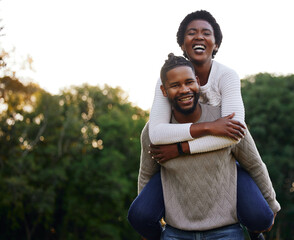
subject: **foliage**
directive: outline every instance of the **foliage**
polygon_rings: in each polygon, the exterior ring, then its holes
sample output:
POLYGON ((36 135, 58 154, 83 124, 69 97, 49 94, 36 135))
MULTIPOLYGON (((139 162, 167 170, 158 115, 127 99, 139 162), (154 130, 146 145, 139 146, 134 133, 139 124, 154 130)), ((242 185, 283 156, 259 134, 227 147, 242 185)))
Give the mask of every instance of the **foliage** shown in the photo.
POLYGON ((281 205, 282 209, 278 214, 276 219, 276 223, 269 235, 270 239, 274 239, 274 234, 277 239, 290 239, 294 234, 294 160, 294 129, 293 125, 294 113, 294 75, 284 76, 276 76, 266 73, 248 77, 242 81, 242 88, 243 98, 246 110, 246 121, 251 132, 254 138, 261 155, 268 168, 277 196, 277 198, 281 205))
POLYGON ((60 95, 53 96, 34 85, 25 86, 16 79, 5 77, 0 79, 0 99, 2 108, 0 116, 0 200, 1 228, 0 239, 134 239, 139 237, 130 227, 126 219, 127 211, 131 202, 136 195, 136 186, 140 149, 139 136, 148 116, 146 112, 130 104, 121 89, 107 87, 102 88, 85 85, 64 90, 60 95))

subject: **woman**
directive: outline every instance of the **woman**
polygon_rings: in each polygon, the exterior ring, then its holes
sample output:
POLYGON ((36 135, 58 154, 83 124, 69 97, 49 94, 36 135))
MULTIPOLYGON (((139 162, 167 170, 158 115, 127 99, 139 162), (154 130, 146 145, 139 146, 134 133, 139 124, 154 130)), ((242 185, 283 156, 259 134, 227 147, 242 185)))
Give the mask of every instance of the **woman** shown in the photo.
MULTIPOLYGON (((195 124, 169 124, 171 113, 171 108, 166 98, 163 97, 159 87, 161 84, 159 79, 157 84, 155 96, 150 116, 149 129, 149 133, 152 143, 158 146, 152 145, 150 153, 159 163, 178 156, 182 152, 191 154, 201 152, 211 151, 227 147, 238 142, 244 133, 244 108, 240 88, 240 80, 238 76, 234 71, 219 63, 213 60, 222 42, 222 33, 218 24, 212 15, 206 11, 196 11, 186 16, 180 25, 177 35, 177 40, 186 57, 192 62, 195 69, 196 74, 200 80, 201 90, 201 101, 215 106, 221 106, 223 118, 211 123, 195 124), (180 148, 175 148, 174 145, 161 145, 182 142, 188 141, 188 144, 176 144, 180 148)), ((251 239, 264 239, 261 233, 254 233, 254 231, 262 231, 266 230, 272 226, 274 215, 258 188, 248 174, 241 168, 237 165, 238 173, 238 185, 237 197, 238 201, 237 205, 238 217, 241 223, 246 226, 249 231, 251 239)), ((164 208, 160 177, 160 174, 156 174, 149 182, 131 206, 128 217, 131 224, 140 234, 148 239, 159 239, 161 228, 159 221, 164 215, 164 208)))

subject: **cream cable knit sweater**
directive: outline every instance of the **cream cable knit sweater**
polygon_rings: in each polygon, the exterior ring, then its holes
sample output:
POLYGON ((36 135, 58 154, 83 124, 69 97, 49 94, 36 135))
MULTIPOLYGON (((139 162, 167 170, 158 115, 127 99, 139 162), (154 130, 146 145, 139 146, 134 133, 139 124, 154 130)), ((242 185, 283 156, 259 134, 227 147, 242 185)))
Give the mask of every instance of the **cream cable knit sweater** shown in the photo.
MULTIPOLYGON (((236 201, 237 175, 235 157, 243 168, 247 170, 260 189, 267 202, 274 213, 280 211, 280 206, 276 199, 275 193, 266 167, 261 158, 253 140, 249 132, 247 131, 245 138, 232 147, 228 147, 216 151, 192 155, 182 156, 171 160, 161 165, 161 175, 163 190, 166 216, 165 219, 168 224, 179 229, 188 230, 197 230, 202 231, 233 224, 238 222, 236 214, 236 201)), ((160 165, 153 160, 148 152, 150 142, 147 123, 142 132, 141 139, 142 148, 139 174, 138 181, 138 191, 140 192, 154 174, 159 171, 160 165)), ((207 105, 202 105, 202 115, 199 122, 212 121, 220 117, 220 108, 207 105)))
MULTIPOLYGON (((155 95, 150 115, 150 122, 149 120, 150 127, 149 131, 151 142, 154 144, 167 144, 184 141, 189 141, 190 152, 193 153, 205 152, 220 149, 237 143, 239 142, 227 137, 206 136, 195 139, 194 140, 190 134, 190 126, 192 123, 176 125, 174 124, 169 124, 171 115, 171 107, 166 97, 164 97, 160 89, 161 81, 159 78, 155 91, 155 95)), ((215 61, 213 61, 211 70, 207 84, 200 87, 201 95, 200 102, 215 106, 221 106, 221 116, 226 116, 234 112, 236 113, 234 119, 244 123, 244 107, 241 95, 240 79, 239 78, 235 71, 215 61)))

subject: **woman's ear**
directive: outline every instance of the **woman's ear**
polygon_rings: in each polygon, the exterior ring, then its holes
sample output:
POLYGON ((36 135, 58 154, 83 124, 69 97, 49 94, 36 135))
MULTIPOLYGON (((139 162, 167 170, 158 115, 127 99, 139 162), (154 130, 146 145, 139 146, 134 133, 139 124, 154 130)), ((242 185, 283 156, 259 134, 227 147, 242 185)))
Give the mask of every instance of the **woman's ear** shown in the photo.
POLYGON ((160 87, 162 92, 165 98, 166 96, 167 98, 167 94, 166 90, 162 84, 160 87))
POLYGON ((184 43, 181 47, 182 51, 185 52, 186 52, 184 45, 184 43))

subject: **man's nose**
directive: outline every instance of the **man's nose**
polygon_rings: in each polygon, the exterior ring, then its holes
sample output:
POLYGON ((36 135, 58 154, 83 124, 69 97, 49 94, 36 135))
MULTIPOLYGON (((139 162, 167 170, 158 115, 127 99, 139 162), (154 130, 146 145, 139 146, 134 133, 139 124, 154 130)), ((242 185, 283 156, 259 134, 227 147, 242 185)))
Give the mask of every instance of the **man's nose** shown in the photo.
POLYGON ((183 85, 182 85, 180 89, 181 94, 182 93, 186 93, 190 91, 191 90, 187 87, 189 86, 183 85))

